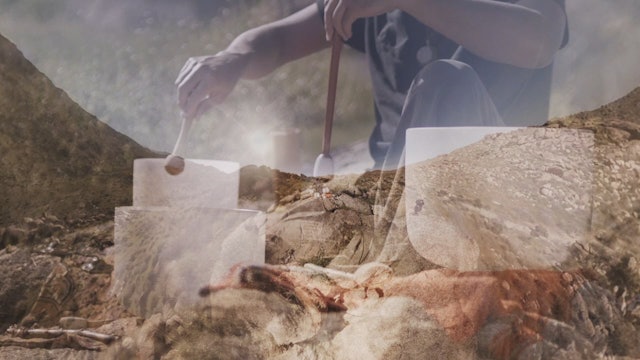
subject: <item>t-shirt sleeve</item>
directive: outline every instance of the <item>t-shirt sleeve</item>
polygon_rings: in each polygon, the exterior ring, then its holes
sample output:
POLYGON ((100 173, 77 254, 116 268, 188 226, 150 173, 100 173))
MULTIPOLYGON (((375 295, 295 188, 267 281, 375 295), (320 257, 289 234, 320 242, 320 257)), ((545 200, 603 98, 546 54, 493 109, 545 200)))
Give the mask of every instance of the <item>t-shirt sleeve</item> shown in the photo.
MULTIPOLYGON (((365 52, 365 18, 360 18, 355 21, 352 26, 352 36, 345 43, 356 50, 361 52, 365 52)), ((315 0, 318 8, 318 13, 324 24, 324 0, 315 0)))

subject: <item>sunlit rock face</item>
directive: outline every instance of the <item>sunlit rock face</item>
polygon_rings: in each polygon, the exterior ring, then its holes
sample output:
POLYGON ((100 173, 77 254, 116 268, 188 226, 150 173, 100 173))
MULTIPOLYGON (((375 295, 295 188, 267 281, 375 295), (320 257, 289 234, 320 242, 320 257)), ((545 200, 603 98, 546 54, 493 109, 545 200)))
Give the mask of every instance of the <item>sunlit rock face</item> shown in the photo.
POLYGON ((201 290, 206 300, 196 313, 186 314, 181 325, 169 330, 159 322, 158 328, 169 338, 183 334, 166 355, 199 357, 209 352, 240 351, 246 358, 261 357, 286 359, 307 358, 343 358, 400 359, 409 355, 419 358, 425 354, 451 359, 479 359, 592 358, 598 354, 633 352, 637 335, 618 309, 611 306, 614 301, 610 293, 579 272, 510 270, 478 272, 461 272, 450 270, 429 270, 408 276, 393 276, 384 264, 370 264, 353 274, 327 270, 311 266, 269 266, 236 268, 225 281, 201 290))

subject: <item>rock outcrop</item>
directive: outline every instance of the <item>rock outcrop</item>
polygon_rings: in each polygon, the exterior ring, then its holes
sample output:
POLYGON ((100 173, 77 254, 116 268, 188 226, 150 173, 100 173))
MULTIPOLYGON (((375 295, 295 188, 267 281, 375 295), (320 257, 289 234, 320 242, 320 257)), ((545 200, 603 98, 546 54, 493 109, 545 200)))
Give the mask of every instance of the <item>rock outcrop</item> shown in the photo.
MULTIPOLYGON (((266 266, 236 267, 223 282, 202 285, 200 305, 185 309, 167 307, 145 320, 132 317, 108 291, 112 279, 113 207, 131 202, 131 160, 154 155, 110 129, 79 108, 22 57, 16 47, 0 37, 0 103, 6 111, 0 115, 0 162, 7 170, 0 174, 1 198, 6 204, 0 214, 0 330, 16 324, 0 337, 0 358, 184 358, 304 359, 327 358, 563 359, 640 356, 640 225, 640 88, 615 103, 590 112, 550 121, 545 128, 532 130, 543 144, 554 128, 568 128, 567 139, 537 149, 535 161, 526 162, 536 144, 524 131, 490 138, 428 162, 428 168, 441 174, 429 179, 443 189, 423 189, 419 198, 408 201, 404 186, 413 181, 410 171, 369 173, 329 178, 309 178, 256 167, 241 170, 240 206, 267 210, 266 266), (438 203, 436 220, 461 225, 468 239, 503 244, 478 251, 479 264, 511 264, 506 268, 452 269, 435 259, 425 259, 411 239, 411 216, 420 217, 430 203, 438 203), (533 241, 555 238, 565 242, 564 252, 546 268, 527 268, 517 257, 517 246, 506 247, 504 240, 533 241), (481 193, 487 183, 522 195, 537 206, 562 212, 517 212, 498 190, 481 193), (555 144, 572 144, 583 133, 592 134, 587 146, 566 148, 568 152, 587 149, 588 157, 553 158, 555 144), (493 178, 488 178, 484 161, 507 150, 493 178), (523 170, 546 183, 540 184, 517 172, 523 170), (580 191, 583 184, 592 184, 587 197, 580 191), (588 177, 577 174, 589 166, 588 177), (509 165, 520 158, 522 167, 509 165), (550 198, 544 203, 537 196, 550 198)), ((423 228, 421 233, 427 241, 436 235, 423 228)))

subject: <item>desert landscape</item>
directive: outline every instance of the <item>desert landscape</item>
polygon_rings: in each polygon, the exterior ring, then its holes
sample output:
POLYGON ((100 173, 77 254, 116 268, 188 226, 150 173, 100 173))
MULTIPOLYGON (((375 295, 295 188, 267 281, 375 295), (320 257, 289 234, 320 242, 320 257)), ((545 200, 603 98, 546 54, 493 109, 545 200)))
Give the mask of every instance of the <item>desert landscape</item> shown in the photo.
MULTIPOLYGON (((198 303, 188 307, 149 301, 163 296, 148 289, 144 305, 152 315, 142 317, 136 307, 122 302, 114 289, 114 210, 132 204, 133 160, 139 158, 163 158, 166 154, 151 151, 112 129, 81 108, 30 63, 13 43, 0 35, 0 163, 0 199, 0 354, 1 359, 96 359, 100 358, 181 359, 395 359, 428 357, 454 359, 628 359, 640 357, 640 87, 619 100, 594 110, 551 120, 543 127, 486 137, 480 142, 395 173, 374 172, 318 178, 286 173, 263 166, 246 166, 239 169, 239 208, 265 211, 265 265, 235 266, 222 281, 196 283, 198 303), (456 236, 447 241, 472 241, 478 255, 463 265, 441 258, 426 258, 415 239, 428 243, 441 236, 456 236), (532 254, 561 240, 564 247, 549 265, 515 251, 525 243, 532 254), (428 187, 405 193, 405 187, 428 174, 428 187), (533 203, 539 208, 549 205, 550 210, 528 211, 523 205, 533 203), (489 165, 496 167, 490 178, 485 171, 489 165), (505 194, 523 194, 517 202, 505 194)), ((139 273, 156 271, 157 263, 140 259, 139 273)))

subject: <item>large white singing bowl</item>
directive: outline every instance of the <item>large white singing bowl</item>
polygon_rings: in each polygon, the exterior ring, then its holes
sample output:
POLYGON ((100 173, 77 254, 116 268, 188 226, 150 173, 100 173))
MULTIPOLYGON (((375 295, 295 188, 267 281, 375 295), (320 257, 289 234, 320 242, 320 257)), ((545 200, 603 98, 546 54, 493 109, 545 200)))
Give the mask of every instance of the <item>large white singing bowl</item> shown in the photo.
POLYGON ((150 206, 160 206, 186 208, 191 207, 236 208, 238 203, 239 173, 239 164, 234 162, 211 160, 186 159, 184 171, 176 175, 170 175, 164 170, 165 159, 134 159, 133 184, 133 206, 143 207, 150 206))
POLYGON ((457 127, 453 128, 417 128, 407 130, 405 187, 406 219, 409 240, 418 253, 433 263, 449 268, 461 270, 543 269, 561 268, 570 257, 571 247, 586 240, 589 232, 593 182, 593 133, 585 130, 540 128, 491 128, 457 127))

